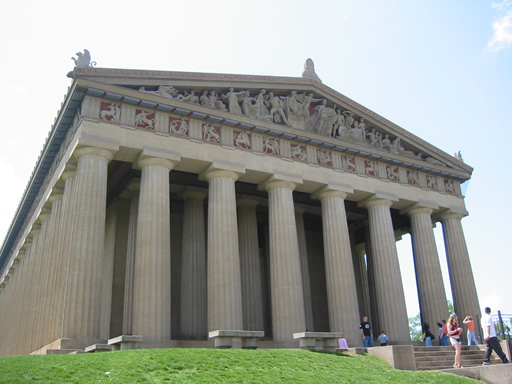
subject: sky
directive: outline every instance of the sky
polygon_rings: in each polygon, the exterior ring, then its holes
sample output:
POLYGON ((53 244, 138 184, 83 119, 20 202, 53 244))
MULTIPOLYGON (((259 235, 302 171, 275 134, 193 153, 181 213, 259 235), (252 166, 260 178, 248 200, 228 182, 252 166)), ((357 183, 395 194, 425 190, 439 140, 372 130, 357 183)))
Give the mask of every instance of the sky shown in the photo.
MULTIPOLYGON (((465 163, 475 168, 472 177, 465 187, 468 216, 462 221, 481 307, 490 306, 494 313, 512 314, 511 284, 512 260, 510 225, 512 180, 507 158, 512 144, 511 118, 512 104, 512 0, 498 2, 483 0, 344 0, 174 1, 106 1, 90 0, 86 2, 0 0, 0 85, 0 170, 5 184, 0 187, 0 243, 4 238, 71 81, 66 75, 73 67, 75 53, 88 48, 97 67, 284 76, 301 76, 307 57, 314 60, 316 72, 324 84, 366 107, 451 155, 460 150, 465 163)), ((397 245, 409 317, 419 313, 410 236, 406 235, 397 245)), ((434 229, 448 300, 451 296, 441 224, 434 229)))

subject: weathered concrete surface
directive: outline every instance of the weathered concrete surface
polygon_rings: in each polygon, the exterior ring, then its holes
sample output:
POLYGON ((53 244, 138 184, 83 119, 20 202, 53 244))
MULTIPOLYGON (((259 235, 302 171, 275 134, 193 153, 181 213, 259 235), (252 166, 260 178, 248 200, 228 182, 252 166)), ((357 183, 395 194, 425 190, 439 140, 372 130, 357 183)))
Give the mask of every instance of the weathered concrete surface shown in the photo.
POLYGON ((444 370, 444 372, 452 373, 458 375, 477 379, 485 383, 492 384, 503 384, 512 383, 512 364, 494 364, 489 366, 473 367, 456 369, 452 369, 444 370))

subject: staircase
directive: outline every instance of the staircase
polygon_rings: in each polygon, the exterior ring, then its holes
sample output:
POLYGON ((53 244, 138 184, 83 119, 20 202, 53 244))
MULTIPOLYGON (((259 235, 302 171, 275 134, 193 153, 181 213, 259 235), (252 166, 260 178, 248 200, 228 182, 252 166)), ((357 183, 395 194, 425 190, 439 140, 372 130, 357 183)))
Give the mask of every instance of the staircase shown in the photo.
MULTIPOLYGON (((455 351, 452 346, 434 346, 432 347, 416 346, 414 348, 414 353, 417 370, 441 370, 453 368, 455 351)), ((468 367, 481 366, 485 357, 486 348, 483 344, 479 346, 462 346, 461 363, 463 367, 468 367)), ((502 362, 495 355, 491 355, 491 364, 502 362)))

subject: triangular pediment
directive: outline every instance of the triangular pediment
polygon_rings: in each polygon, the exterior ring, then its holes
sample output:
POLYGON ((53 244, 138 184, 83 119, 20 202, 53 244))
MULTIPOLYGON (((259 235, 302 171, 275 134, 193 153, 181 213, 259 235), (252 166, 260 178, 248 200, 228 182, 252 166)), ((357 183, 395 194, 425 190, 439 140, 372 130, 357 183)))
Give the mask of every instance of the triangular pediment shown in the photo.
POLYGON ((424 172, 445 175, 464 181, 470 177, 472 168, 457 159, 327 86, 317 79, 305 78, 156 71, 129 70, 96 68, 75 68, 74 77, 111 86, 111 99, 118 99, 123 92, 128 93, 122 97, 124 102, 138 103, 142 105, 168 105, 177 106, 178 113, 255 131, 297 140, 370 158, 417 169, 424 172))

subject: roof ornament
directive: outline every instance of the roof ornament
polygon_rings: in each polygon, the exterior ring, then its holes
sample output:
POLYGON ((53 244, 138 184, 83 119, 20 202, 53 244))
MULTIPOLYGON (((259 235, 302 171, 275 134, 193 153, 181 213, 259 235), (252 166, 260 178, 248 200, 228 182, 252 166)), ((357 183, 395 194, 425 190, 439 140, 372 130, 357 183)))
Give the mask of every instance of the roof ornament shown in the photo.
POLYGON ((301 77, 306 78, 314 79, 320 81, 322 81, 321 80, 315 72, 313 59, 309 58, 305 62, 304 66, 304 70, 301 77))
POLYGON ((93 67, 97 64, 96 63, 95 61, 91 61, 91 56, 90 52, 86 49, 84 49, 84 52, 76 52, 77 58, 71 58, 75 63, 75 67, 93 67))

